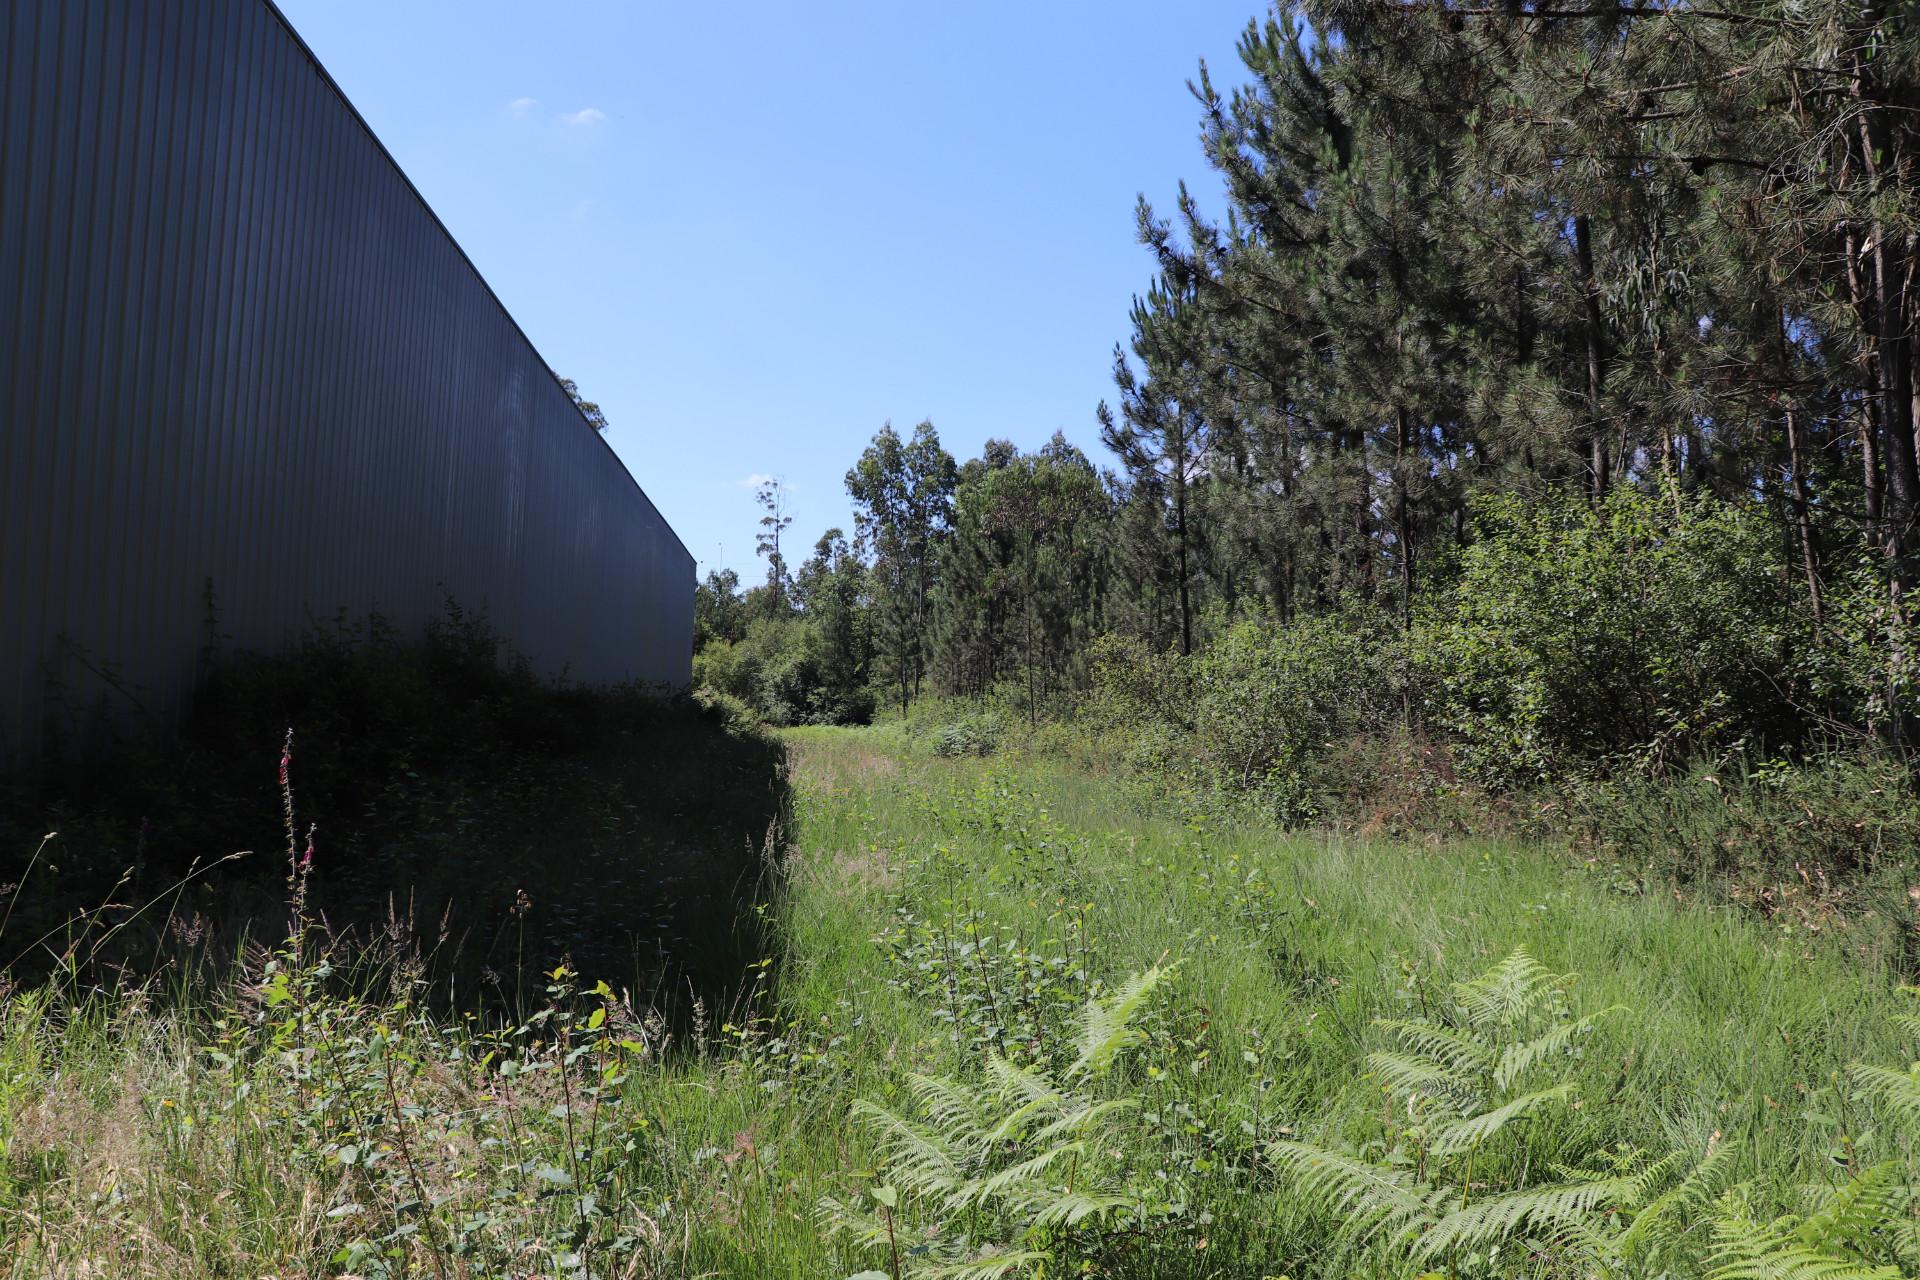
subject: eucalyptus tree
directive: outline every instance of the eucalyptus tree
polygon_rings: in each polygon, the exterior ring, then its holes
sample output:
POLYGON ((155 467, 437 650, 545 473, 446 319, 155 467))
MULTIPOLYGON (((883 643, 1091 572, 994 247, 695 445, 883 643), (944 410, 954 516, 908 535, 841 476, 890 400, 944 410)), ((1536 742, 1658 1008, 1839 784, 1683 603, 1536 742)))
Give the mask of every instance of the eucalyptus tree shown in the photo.
POLYGON ((858 536, 871 551, 875 646, 882 677, 905 709, 920 692, 925 670, 933 598, 939 571, 938 560, 950 526, 958 467, 942 446, 932 423, 923 420, 904 443, 890 423, 883 426, 846 476, 847 489, 855 503, 858 536))
POLYGON ((765 598, 770 616, 783 619, 789 611, 790 574, 782 547, 783 537, 793 521, 784 486, 776 477, 762 482, 756 492, 756 501, 763 511, 756 537, 756 554, 765 558, 768 566, 765 598))

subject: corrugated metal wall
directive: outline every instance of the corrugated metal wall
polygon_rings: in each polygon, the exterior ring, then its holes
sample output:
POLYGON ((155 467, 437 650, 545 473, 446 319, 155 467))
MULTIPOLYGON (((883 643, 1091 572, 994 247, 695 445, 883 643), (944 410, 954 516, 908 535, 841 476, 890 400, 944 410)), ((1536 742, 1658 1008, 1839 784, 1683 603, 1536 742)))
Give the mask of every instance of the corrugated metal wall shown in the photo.
POLYGON ((545 670, 593 683, 637 679, 683 686, 689 677, 693 560, 611 450, 586 423, 456 244, 277 13, 262 0, 7 0, 0 8, 0 759, 34 752, 51 690, 71 705, 121 702, 171 720, 191 696, 211 581, 220 629, 242 648, 283 647, 311 617, 378 609, 402 629, 420 626, 449 598, 486 611, 504 636, 545 670))

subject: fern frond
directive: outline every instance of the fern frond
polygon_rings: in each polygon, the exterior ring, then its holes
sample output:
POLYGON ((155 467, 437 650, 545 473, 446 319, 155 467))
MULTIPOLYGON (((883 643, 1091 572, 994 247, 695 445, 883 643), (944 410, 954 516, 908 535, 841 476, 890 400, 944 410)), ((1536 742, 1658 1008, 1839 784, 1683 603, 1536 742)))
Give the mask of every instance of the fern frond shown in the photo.
POLYGON ((1143 1038, 1143 1034, 1132 1026, 1132 1020, 1166 976, 1166 969, 1155 966, 1127 980, 1112 997, 1089 999, 1080 1016, 1077 1058, 1066 1070, 1066 1079, 1078 1079, 1104 1070, 1118 1053, 1143 1038))
POLYGON ((988 1176, 971 1180, 956 1189, 947 1202, 950 1209, 985 1205, 1007 1196, 1009 1192, 1026 1184, 1033 1184, 1056 1165, 1070 1160, 1084 1151, 1082 1144, 1070 1143, 1048 1149, 1010 1165, 988 1176))
POLYGON ((1067 1095, 1040 1071, 1031 1067, 1020 1067, 996 1055, 988 1061, 987 1072, 997 1095, 1004 1101, 1036 1102, 1051 1106, 1061 1105, 1067 1095))
POLYGON ((1030 1140, 1037 1144, 1050 1142, 1065 1135, 1081 1136, 1090 1132, 1102 1121, 1119 1112, 1135 1109, 1139 1100, 1130 1096, 1093 1103, 1088 1103, 1058 1117, 1034 1132, 1030 1140))
POLYGON ((823 1235, 828 1237, 852 1230, 863 1215, 840 1199, 830 1195, 822 1195, 816 1201, 814 1207, 814 1218, 823 1235))
POLYGON ((1734 1168, 1733 1145, 1717 1145, 1672 1186, 1659 1190, 1659 1181, 1675 1158, 1671 1156, 1642 1173, 1636 1201, 1654 1194, 1634 1216, 1617 1241, 1622 1255, 1631 1256, 1672 1242, 1706 1216, 1711 1206, 1727 1192, 1734 1168))
POLYGON ((1099 1194, 1083 1191, 1077 1191, 1071 1194, 1063 1193, 1052 1197, 1032 1218, 1034 1227, 1070 1226, 1120 1210, 1134 1208, 1138 1203, 1135 1198, 1122 1194, 1099 1194))
POLYGON ((1524 1230, 1562 1229, 1579 1222, 1603 1208, 1617 1204, 1634 1189, 1634 1178, 1626 1177, 1530 1188, 1493 1196, 1446 1214, 1419 1238, 1414 1254, 1423 1260, 1460 1248, 1477 1249, 1511 1239, 1524 1230))
POLYGON ((1050 1260, 1051 1253, 1022 1249, 985 1250, 963 1261, 945 1262, 922 1266, 913 1273, 924 1280, 1001 1280, 1010 1275, 1032 1269, 1050 1260))
POLYGON ((881 1147, 886 1151, 890 1170, 899 1181, 924 1192, 945 1195, 966 1176, 960 1157, 940 1137, 862 1098, 853 1104, 854 1113, 878 1131, 881 1147))
POLYGON ((1559 1229, 1561 1250, 1568 1258, 1591 1264, 1592 1272, 1579 1272, 1607 1278, 1619 1273, 1616 1269, 1621 1256, 1618 1237, 1607 1230, 1607 1221, 1605 1217, 1589 1215, 1562 1224, 1559 1229))
POLYGON ((1425 1020, 1377 1019, 1375 1025, 1385 1031, 1406 1049, 1443 1065, 1448 1071, 1461 1076, 1485 1075, 1492 1073, 1497 1061, 1494 1053, 1477 1039, 1458 1030, 1425 1020))
POLYGON ((1467 1117, 1436 1131, 1432 1150, 1442 1156, 1454 1155, 1482 1144, 1516 1119, 1522 1118, 1549 1104, 1564 1101, 1575 1092, 1576 1086, 1571 1082, 1563 1082, 1548 1088, 1523 1094, 1490 1111, 1467 1117))
POLYGON ((1732 1188, 1714 1206, 1714 1250, 1708 1258, 1707 1280, 1900 1280, 1899 1268, 1874 1266, 1814 1247, 1799 1238, 1790 1219, 1762 1223, 1750 1217, 1744 1187, 1732 1188))
POLYGON ((1369 1072, 1383 1085, 1400 1094, 1419 1094, 1437 1100, 1450 1115, 1469 1111, 1479 1104, 1481 1092, 1472 1079, 1457 1074, 1443 1065, 1420 1056, 1386 1051, 1370 1053, 1365 1060, 1369 1072))
POLYGON ((982 1101, 975 1093, 951 1080, 917 1075, 909 1075, 909 1089, 929 1123, 950 1151, 978 1150, 987 1139, 987 1128, 982 1120, 982 1101))
MULTIPOLYGON (((1915 1037, 1920 1037, 1920 1012, 1908 1013, 1892 1014, 1891 1020, 1894 1024, 1915 1037)), ((1906 1003, 1911 1005, 1920 999, 1920 986, 1904 985, 1898 989, 1900 995, 1906 998, 1906 1003)))
POLYGON ((1848 1071, 1857 1091, 1888 1106, 1910 1123, 1920 1123, 1920 1067, 1903 1072, 1881 1067, 1855 1063, 1848 1071))
POLYGON ((1067 1242, 1066 1232, 1120 1209, 1144 1212, 1142 1201, 1113 1170, 1095 1168, 1091 1153, 1107 1151, 1104 1129, 1115 1115, 1140 1105, 1138 1097, 1097 1098, 1093 1087, 1075 1088, 1066 1082, 1088 1082, 1108 1069, 1119 1052, 1145 1038, 1132 1024, 1167 971, 1157 967, 1126 982, 1109 997, 1089 999, 1080 1013, 1076 1060, 1063 1076, 989 1056, 984 1082, 915 1075, 906 1078, 913 1105, 904 1115, 858 1099, 852 1113, 876 1134, 888 1182, 913 1197, 887 1220, 827 1197, 816 1210, 831 1234, 848 1233, 864 1244, 892 1243, 886 1231, 913 1224, 925 1228, 903 1262, 915 1280, 936 1276, 957 1280, 987 1280, 1044 1267, 1067 1242), (945 1230, 959 1213, 992 1244, 970 1247, 966 1235, 945 1230))
POLYGON ((1431 1210, 1409 1175, 1400 1171, 1298 1142, 1284 1141, 1269 1145, 1268 1156, 1279 1167, 1296 1192, 1331 1215, 1345 1219, 1344 1234, 1362 1242, 1386 1230, 1403 1230, 1431 1220, 1431 1210))
POLYGON ((1507 1045, 1501 1052, 1498 1064, 1493 1073, 1496 1087, 1503 1090, 1508 1088, 1528 1070, 1541 1061, 1562 1051, 1578 1037, 1590 1031, 1599 1018, 1624 1011, 1624 1006, 1612 1006, 1606 1009, 1558 1025, 1539 1036, 1527 1041, 1507 1045))
POLYGON ((1858 1247, 1877 1233, 1900 1222, 1913 1193, 1902 1179, 1903 1170, 1897 1162, 1890 1161, 1873 1166, 1833 1190, 1819 1209, 1808 1215, 1794 1233, 1800 1242, 1811 1248, 1828 1252, 1858 1247))
POLYGON ((1455 1000, 1474 1026, 1510 1027, 1537 1011, 1571 980, 1571 975, 1554 974, 1538 963, 1525 948, 1517 948, 1492 968, 1478 977, 1455 984, 1452 990, 1455 1000))
POLYGON ((1902 1271, 1896 1266, 1867 1264, 1825 1255, 1798 1245, 1791 1245, 1762 1257, 1723 1264, 1708 1272, 1708 1280, 1904 1280, 1902 1271))
MULTIPOLYGON (((1655 1199, 1661 1197, 1691 1177, 1706 1161, 1696 1162, 1692 1168, 1687 1168, 1689 1153, 1683 1150, 1675 1150, 1656 1160, 1641 1164, 1644 1154, 1636 1151, 1632 1164, 1625 1164, 1620 1168, 1631 1170, 1636 1184, 1634 1194, 1629 1203, 1638 1210, 1646 1207, 1655 1199)), ((1711 1160, 1718 1156, 1723 1148, 1716 1147, 1705 1159, 1711 1160)))
POLYGON ((990 1061, 988 1071, 993 1079, 997 1096, 1002 1102, 1018 1104, 982 1132, 983 1150, 1007 1142, 1022 1139, 1030 1126, 1056 1116, 1069 1109, 1075 1099, 1058 1089, 1038 1069, 1017 1067, 997 1057, 990 1061))
POLYGON ((815 1217, 823 1237, 845 1236, 859 1246, 869 1248, 887 1246, 890 1235, 884 1220, 852 1206, 832 1196, 822 1196, 815 1204, 815 1217))

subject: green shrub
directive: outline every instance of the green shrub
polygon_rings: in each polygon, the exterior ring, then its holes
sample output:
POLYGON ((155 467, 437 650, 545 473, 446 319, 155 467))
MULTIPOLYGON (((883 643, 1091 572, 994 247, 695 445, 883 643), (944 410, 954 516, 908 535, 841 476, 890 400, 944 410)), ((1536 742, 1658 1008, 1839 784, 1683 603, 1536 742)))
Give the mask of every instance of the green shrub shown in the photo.
POLYGON ((983 757, 996 754, 1018 733, 1024 743, 1029 732, 1024 714, 1014 709, 1018 699, 1010 695, 984 698, 958 697, 926 697, 915 702, 909 709, 892 720, 901 736, 914 747, 942 758, 983 757))
POLYGON ((1115 733, 1132 768, 1188 790, 1259 797, 1262 806, 1284 822, 1317 817, 1330 790, 1341 783, 1329 771, 1339 746, 1354 735, 1381 731, 1396 721, 1405 692, 1404 655, 1397 636, 1378 615, 1356 609, 1281 626, 1249 621, 1230 626, 1211 647, 1188 658, 1146 652, 1139 645, 1109 640, 1096 651, 1093 720, 1115 733))
POLYGON ((1208 765, 1230 785, 1248 790, 1311 777, 1317 765, 1340 740, 1352 734, 1382 729, 1395 719, 1403 683, 1402 660, 1397 637, 1374 617, 1352 613, 1308 619, 1281 628, 1242 623, 1232 628, 1191 664, 1190 705, 1208 765))
POLYGON ((713 690, 743 703, 750 704, 758 681, 759 658, 742 643, 719 640, 710 642, 694 655, 692 662, 692 680, 695 687, 713 690))
POLYGON ((1818 644, 1807 649, 1800 663, 1815 704, 1827 727, 1872 738, 1882 737, 1893 709, 1913 707, 1917 676, 1912 658, 1890 664, 1889 655, 1912 655, 1920 645, 1920 616, 1893 608, 1885 578, 1885 564, 1877 552, 1863 546, 1848 560, 1829 563, 1825 590, 1825 608, 1818 644))
POLYGON ((1701 498, 1683 500, 1621 491, 1595 509, 1573 499, 1527 502, 1506 498, 1480 503, 1480 540, 1462 554, 1460 579, 1414 628, 1413 656, 1432 723, 1457 738, 1463 765, 1492 786, 1539 783, 1616 762, 1664 768, 1698 753, 1744 743, 1792 744, 1806 737, 1805 682, 1796 666, 1812 645, 1811 617, 1795 579, 1781 562, 1779 538, 1756 505, 1701 498))
POLYGON ((1910 866, 1920 854, 1920 805, 1915 805, 1911 776, 1903 762, 1876 754, 1833 754, 1795 764, 1786 761, 1699 763, 1679 778, 1630 773, 1582 784, 1569 792, 1569 825, 1580 846, 1685 883, 1710 875, 1744 878, 1788 874, 1830 879, 1910 866))
POLYGON ((791 627, 794 637, 761 667, 758 685, 759 703, 776 724, 861 724, 870 723, 877 703, 873 690, 835 670, 816 627, 805 623, 791 627))
POLYGON ((874 694, 855 673, 835 662, 817 627, 802 619, 756 619, 740 641, 711 640, 693 658, 694 682, 725 693, 750 705, 760 717, 775 725, 820 724, 862 724, 870 722, 876 705, 874 694))
POLYGON ((1134 637, 1108 633, 1094 639, 1089 653, 1093 687, 1082 709, 1082 719, 1101 730, 1126 730, 1149 723, 1190 728, 1189 710, 1184 695, 1188 660, 1172 650, 1156 651, 1134 637))
POLYGON ((992 754, 999 745, 1001 734, 1000 722, 990 711, 968 715, 940 726, 931 734, 933 754, 943 757, 983 756, 992 754))
POLYGON ((770 673, 789 660, 789 652, 803 644, 800 623, 760 617, 753 622, 739 641, 711 641, 694 656, 693 682, 725 692, 754 706, 758 713, 774 723, 793 723, 791 716, 780 714, 785 708, 769 705, 770 673))
POLYGON ((726 732, 737 736, 763 732, 763 722, 750 704, 735 695, 708 685, 699 685, 692 692, 693 700, 702 710, 721 725, 726 732))

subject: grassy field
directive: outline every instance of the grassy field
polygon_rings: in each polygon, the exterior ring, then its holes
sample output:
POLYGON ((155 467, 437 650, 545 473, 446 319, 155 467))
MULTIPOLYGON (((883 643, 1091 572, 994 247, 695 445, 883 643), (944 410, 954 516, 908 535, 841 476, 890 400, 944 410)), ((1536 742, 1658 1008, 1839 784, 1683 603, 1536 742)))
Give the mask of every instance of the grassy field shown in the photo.
MULTIPOLYGON (((622 993, 622 974, 549 973, 546 1008, 513 1027, 428 1009, 425 976, 398 965, 346 988, 317 936, 247 958, 240 977, 214 991, 90 990, 74 982, 9 993, 0 1062, 0 1274, 8 1276, 821 1276, 947 1274, 1244 1276, 1601 1274, 1561 1246, 1626 1223, 1632 1195, 1581 1205, 1579 1230, 1540 1214, 1431 1261, 1349 1229, 1364 1209, 1299 1173, 1296 1142, 1345 1153, 1420 1191, 1435 1213, 1598 1172, 1710 1161, 1719 1217, 1765 1224, 1884 1159, 1908 1160, 1915 1127, 1861 1096, 1851 1063, 1904 1069, 1915 1055, 1893 964, 1869 928, 1838 933, 1684 901, 1542 850, 1470 842, 1415 846, 1299 836, 1156 817, 1111 781, 1046 760, 940 760, 913 753, 883 730, 799 730, 788 734, 796 814, 785 874, 752 908, 770 943, 726 1007, 703 1003, 665 1020, 622 993), (1535 1063, 1552 1085, 1486 1141, 1449 1154, 1437 1115, 1386 1057, 1392 1021, 1453 1026, 1454 988, 1519 949, 1572 981, 1542 983, 1546 1024, 1597 1014, 1535 1063), (938 1165, 970 1142, 971 1163, 934 1192, 938 1165)), ((1908 1243, 1878 1228, 1834 1252, 1897 1258, 1908 1243)), ((1707 1270, 1705 1243, 1663 1268, 1707 1270)))

